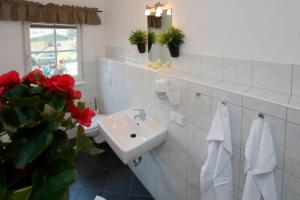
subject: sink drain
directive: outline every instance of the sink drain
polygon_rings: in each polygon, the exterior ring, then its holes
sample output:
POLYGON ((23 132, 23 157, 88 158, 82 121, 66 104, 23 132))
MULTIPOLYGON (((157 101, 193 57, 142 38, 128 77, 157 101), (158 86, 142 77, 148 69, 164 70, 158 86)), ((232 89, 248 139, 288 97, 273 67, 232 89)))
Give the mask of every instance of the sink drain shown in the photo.
POLYGON ((131 138, 136 138, 137 135, 133 133, 133 134, 130 135, 131 138))

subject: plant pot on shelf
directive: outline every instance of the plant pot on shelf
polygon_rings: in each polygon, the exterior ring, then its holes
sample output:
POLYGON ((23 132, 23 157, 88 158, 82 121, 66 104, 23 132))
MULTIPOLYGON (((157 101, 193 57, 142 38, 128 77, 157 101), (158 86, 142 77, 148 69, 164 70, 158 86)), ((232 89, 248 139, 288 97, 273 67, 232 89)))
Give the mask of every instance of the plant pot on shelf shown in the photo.
POLYGON ((139 51, 139 53, 145 53, 146 51, 146 44, 144 43, 137 43, 137 47, 139 51))
POLYGON ((171 57, 179 57, 179 52, 180 46, 175 44, 168 44, 168 46, 171 57))
POLYGON ((152 46, 152 42, 148 42, 148 52, 150 52, 152 46))

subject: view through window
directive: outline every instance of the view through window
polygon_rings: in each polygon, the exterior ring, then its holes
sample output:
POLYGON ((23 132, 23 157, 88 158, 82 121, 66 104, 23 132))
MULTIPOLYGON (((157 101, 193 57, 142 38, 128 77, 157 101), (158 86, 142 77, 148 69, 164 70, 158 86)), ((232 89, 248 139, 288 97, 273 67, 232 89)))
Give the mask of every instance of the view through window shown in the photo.
POLYGON ((73 76, 78 76, 79 72, 78 67, 78 46, 77 29, 76 27, 44 26, 30 25, 30 46, 31 68, 32 70, 37 69, 41 69, 46 76, 51 76, 59 74, 63 74, 67 73, 73 76))

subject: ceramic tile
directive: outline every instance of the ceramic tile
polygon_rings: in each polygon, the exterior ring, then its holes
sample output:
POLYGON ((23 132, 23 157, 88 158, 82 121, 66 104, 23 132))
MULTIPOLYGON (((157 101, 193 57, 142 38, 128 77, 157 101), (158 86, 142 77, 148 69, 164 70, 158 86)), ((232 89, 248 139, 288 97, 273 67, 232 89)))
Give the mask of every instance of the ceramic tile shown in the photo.
POLYGON ((203 129, 198 128, 198 127, 191 124, 188 124, 188 152, 192 155, 199 161, 203 162, 206 160, 207 156, 208 149, 207 145, 208 143, 207 139, 208 131, 204 131, 203 129))
POLYGON ((223 101, 226 101, 233 104, 237 105, 242 106, 242 101, 243 99, 241 95, 237 94, 232 92, 226 91, 223 89, 216 88, 212 88, 212 97, 218 98, 219 99, 223 101))
POLYGON ((281 119, 286 120, 286 117, 287 111, 286 107, 271 103, 261 100, 254 98, 244 96, 243 101, 243 107, 248 108, 254 110, 258 112, 262 112, 263 113, 268 114, 281 119))
POLYGON ((263 88, 279 92, 286 93, 290 93, 291 91, 292 69, 292 65, 282 64, 263 62, 254 61, 253 66, 253 86, 256 87, 263 88))
POLYGON ((293 77, 292 90, 292 94, 295 95, 300 96, 300 65, 294 65, 293 68, 293 77))
MULTIPOLYGON (((285 136, 286 122, 277 118, 266 115, 265 116, 265 121, 269 123, 271 128, 272 137, 275 149, 277 160, 277 165, 279 169, 283 169, 283 164, 284 154, 285 148, 284 150, 285 144, 285 136)), ((249 136, 251 127, 253 122, 253 120, 257 118, 258 112, 252 111, 247 109, 243 109, 243 120, 242 125, 243 123, 242 132, 242 149, 245 149, 246 143, 249 136)))
POLYGON ((286 142, 285 161, 285 171, 291 174, 300 179, 300 162, 299 153, 300 149, 299 145, 300 141, 300 126, 290 123, 288 123, 287 127, 286 142))
POLYGON ((171 153, 170 166, 170 170, 171 168, 172 172, 179 176, 180 176, 181 179, 186 180, 187 172, 187 152, 178 145, 176 143, 172 143, 171 149, 172 147, 171 153))
POLYGON ((173 200, 186 200, 186 181, 181 177, 176 174, 171 172, 170 179, 170 183, 173 200))
POLYGON ((187 149, 187 126, 185 125, 179 125, 173 122, 170 122, 170 126, 167 137, 172 140, 175 144, 185 150, 187 149))
POLYGON ((274 103, 285 104, 285 105, 288 104, 290 97, 290 95, 288 94, 277 92, 272 91, 264 89, 258 88, 251 88, 250 90, 246 92, 246 95, 250 95, 249 96, 264 100, 274 102, 274 103))
POLYGON ((300 185, 300 180, 287 174, 288 173, 284 173, 284 178, 283 189, 282 200, 299 200, 300 198, 300 189, 299 191, 300 185))
MULTIPOLYGON (((227 105, 229 110, 231 127, 232 133, 232 144, 240 148, 241 146, 241 137, 242 127, 241 129, 242 123, 242 108, 238 106, 228 103, 227 105)), ((221 102, 221 100, 214 98, 212 100, 212 112, 211 119, 213 120, 215 114, 219 105, 221 102)))
POLYGON ((182 53, 179 58, 172 59, 172 66, 173 66, 181 71, 197 75, 200 75, 201 71, 200 64, 201 66, 201 59, 199 55, 188 54, 186 53, 182 53))
POLYGON ((172 145, 171 147, 172 143, 168 140, 166 141, 158 146, 158 147, 155 148, 154 151, 159 159, 165 163, 168 167, 170 166, 170 162, 172 150, 172 145))
POLYGON ((189 81, 205 85, 210 86, 214 85, 222 81, 223 80, 219 79, 203 76, 189 76, 187 77, 189 81))
POLYGON ((204 76, 211 77, 219 79, 222 79, 222 74, 223 58, 218 57, 206 56, 201 56, 201 75, 204 76))
POLYGON ((224 81, 220 82, 215 85, 216 87, 224 89, 230 91, 240 93, 245 93, 248 89, 249 91, 250 86, 238 83, 231 82, 227 81, 224 81))
POLYGON ((210 126, 210 121, 211 109, 210 111, 211 105, 211 97, 209 97, 205 95, 201 95, 199 96, 195 95, 195 92, 191 91, 189 91, 188 104, 188 122, 189 122, 205 130, 209 130, 210 126))
POLYGON ((248 60, 244 60, 228 58, 224 58, 223 75, 223 80, 232 82, 239 83, 247 85, 251 85, 252 77, 252 62, 248 60))
POLYGON ((201 168, 203 163, 202 163, 196 159, 195 159, 193 155, 189 154, 187 162, 187 182, 191 188, 199 193, 200 193, 200 178, 201 168))
POLYGON ((300 97, 298 96, 292 96, 290 100, 289 105, 290 105, 300 110, 300 97))
POLYGON ((199 200, 200 198, 200 193, 199 191, 194 189, 192 186, 188 185, 187 186, 187 200, 199 200))
POLYGON ((288 122, 292 122, 300 125, 300 110, 296 110, 296 109, 289 108, 288 111, 287 116, 287 120, 288 122))
POLYGON ((207 86, 200 84, 192 82, 188 82, 188 89, 197 93, 198 92, 205 95, 210 96, 211 96, 211 88, 207 86))

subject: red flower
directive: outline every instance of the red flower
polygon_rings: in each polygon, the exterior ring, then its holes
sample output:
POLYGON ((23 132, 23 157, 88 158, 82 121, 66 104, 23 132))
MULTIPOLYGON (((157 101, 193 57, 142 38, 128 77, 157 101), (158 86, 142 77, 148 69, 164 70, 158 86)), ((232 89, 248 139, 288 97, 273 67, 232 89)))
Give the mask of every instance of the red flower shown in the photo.
POLYGON ((28 77, 29 82, 35 84, 39 84, 43 83, 43 82, 45 78, 42 71, 40 69, 36 69, 30 72, 30 73, 26 75, 22 78, 22 82, 26 80, 28 77))
POLYGON ((68 106, 71 113, 71 115, 79 124, 83 126, 88 127, 90 126, 92 122, 92 118, 95 116, 95 112, 88 108, 83 108, 85 109, 81 110, 72 103, 68 103, 70 104, 68 106))
POLYGON ((73 90, 75 83, 75 81, 73 77, 69 75, 65 74, 66 75, 57 75, 50 78, 46 78, 44 82, 44 86, 48 89, 53 92, 61 92, 68 93, 72 90, 73 90))
POLYGON ((7 89, 8 88, 2 87, 0 87, 0 96, 4 95, 6 93, 7 89))
POLYGON ((77 120, 79 124, 86 127, 90 127, 92 122, 92 118, 95 116, 95 112, 88 108, 86 108, 82 110, 80 114, 78 119, 77 120))
POLYGON ((0 87, 9 87, 14 86, 20 83, 20 78, 18 72, 14 71, 10 71, 10 72, 4 74, 0 76, 0 87))
POLYGON ((75 90, 71 91, 71 92, 70 96, 75 99, 81 99, 81 92, 78 90, 75 90))

